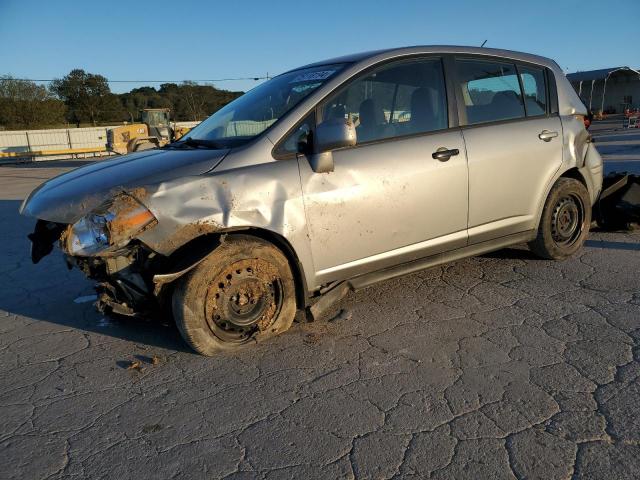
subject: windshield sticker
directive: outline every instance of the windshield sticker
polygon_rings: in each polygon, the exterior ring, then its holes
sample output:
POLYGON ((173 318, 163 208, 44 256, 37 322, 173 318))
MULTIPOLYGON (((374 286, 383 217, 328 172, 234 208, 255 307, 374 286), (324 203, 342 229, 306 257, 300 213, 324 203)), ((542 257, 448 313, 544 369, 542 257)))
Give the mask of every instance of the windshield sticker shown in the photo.
POLYGON ((292 92, 300 93, 310 89, 314 89, 321 85, 321 82, 315 82, 317 83, 313 83, 303 84, 291 87, 292 92))
POLYGON ((292 80, 288 83, 296 83, 305 81, 309 81, 324 80, 334 74, 336 70, 323 70, 325 71, 320 71, 304 73, 297 76, 292 80))

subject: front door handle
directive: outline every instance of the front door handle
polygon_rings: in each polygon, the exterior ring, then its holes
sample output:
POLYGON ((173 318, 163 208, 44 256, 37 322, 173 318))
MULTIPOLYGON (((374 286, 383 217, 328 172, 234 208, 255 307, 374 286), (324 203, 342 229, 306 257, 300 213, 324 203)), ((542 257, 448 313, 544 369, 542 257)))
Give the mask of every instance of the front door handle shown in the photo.
POLYGON ((455 156, 459 154, 459 149, 447 149, 444 147, 440 147, 436 151, 432 153, 432 158, 438 160, 442 162, 448 161, 451 157, 451 156, 455 156))
POLYGON ((538 136, 542 141, 548 142, 552 140, 554 138, 558 136, 558 132, 556 131, 543 130, 538 136))

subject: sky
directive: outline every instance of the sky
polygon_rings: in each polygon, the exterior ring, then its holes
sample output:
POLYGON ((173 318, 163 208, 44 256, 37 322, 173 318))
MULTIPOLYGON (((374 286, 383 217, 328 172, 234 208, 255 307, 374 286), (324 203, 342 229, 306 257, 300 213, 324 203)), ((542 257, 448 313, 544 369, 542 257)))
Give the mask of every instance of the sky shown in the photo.
MULTIPOLYGON (((9 74, 18 78, 49 79, 62 77, 75 67, 103 75, 111 80, 202 80, 273 75, 311 62, 355 52, 410 45, 446 44, 479 46, 487 39, 486 46, 535 53, 555 59, 566 72, 620 66, 640 67, 639 29, 640 19, 640 0, 540 0, 536 1, 482 0, 401 0, 371 1, 341 0, 304 1, 274 0, 174 1, 64 0, 0 0, 0 75, 9 74)), ((216 87, 232 90, 248 90, 257 84, 254 80, 215 82, 216 87)), ((111 83, 112 91, 122 93, 145 83, 111 83)))

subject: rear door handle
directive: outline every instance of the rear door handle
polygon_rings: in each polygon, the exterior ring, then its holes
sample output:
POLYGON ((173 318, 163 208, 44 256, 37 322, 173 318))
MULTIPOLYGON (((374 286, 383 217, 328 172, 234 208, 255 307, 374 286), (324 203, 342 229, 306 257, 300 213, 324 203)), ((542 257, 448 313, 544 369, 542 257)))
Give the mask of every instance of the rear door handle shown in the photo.
POLYGON ((548 142, 552 140, 554 138, 558 136, 558 132, 556 131, 543 130, 538 136, 542 141, 548 142))
POLYGON ((440 147, 436 151, 432 153, 432 158, 438 160, 442 162, 448 161, 451 157, 451 156, 455 156, 459 154, 459 149, 447 149, 444 147, 440 147))

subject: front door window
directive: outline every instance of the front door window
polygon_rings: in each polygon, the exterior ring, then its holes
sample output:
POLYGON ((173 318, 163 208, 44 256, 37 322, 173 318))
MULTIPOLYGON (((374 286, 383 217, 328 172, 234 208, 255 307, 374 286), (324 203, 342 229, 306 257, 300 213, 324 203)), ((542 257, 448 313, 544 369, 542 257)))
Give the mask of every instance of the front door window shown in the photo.
POLYGON ((359 144, 408 135, 419 134, 448 128, 447 103, 441 59, 419 59, 392 63, 379 67, 341 89, 322 105, 321 110, 322 119, 339 118, 351 119, 356 124, 357 140, 359 144))

